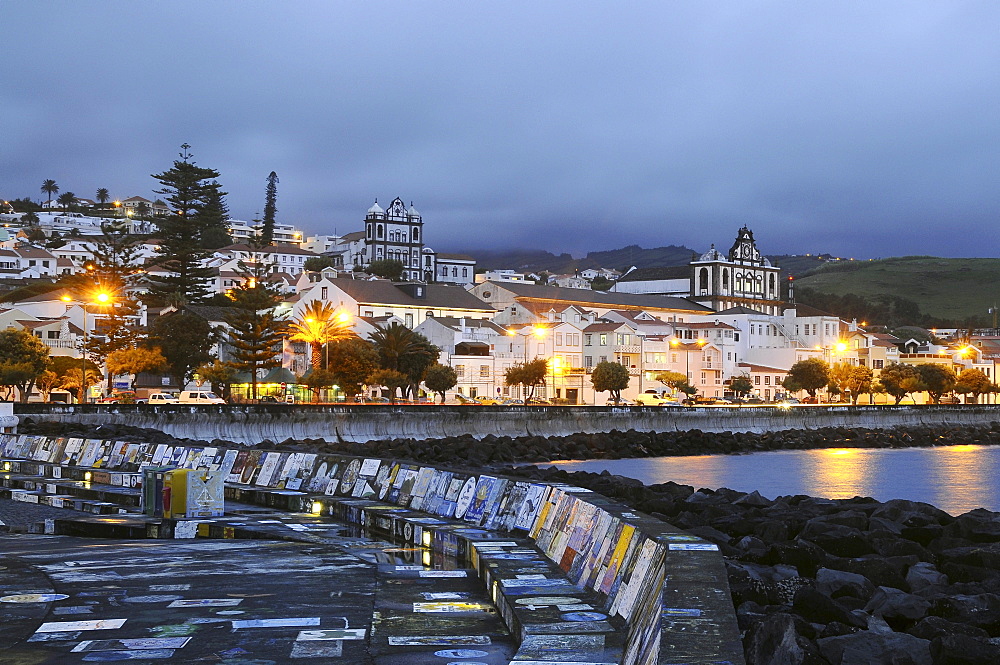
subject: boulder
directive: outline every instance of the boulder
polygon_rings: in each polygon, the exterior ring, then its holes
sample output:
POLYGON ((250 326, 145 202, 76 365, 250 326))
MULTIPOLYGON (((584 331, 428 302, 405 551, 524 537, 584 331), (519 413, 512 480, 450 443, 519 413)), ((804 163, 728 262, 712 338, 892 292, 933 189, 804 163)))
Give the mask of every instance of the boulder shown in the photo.
POLYGON ((796 630, 796 619, 789 614, 774 614, 751 626, 743 639, 747 665, 825 665, 814 643, 799 634, 796 630))
POLYGON ((849 611, 830 598, 811 587, 803 587, 796 591, 792 604, 792 611, 808 621, 821 624, 836 622, 852 625, 857 625, 858 621, 849 611))
POLYGON ((906 632, 922 639, 932 640, 937 637, 948 634, 961 634, 985 640, 989 638, 989 634, 983 629, 963 624, 952 622, 937 616, 928 616, 909 628, 906 632))
POLYGON ((860 557, 874 552, 873 547, 865 535, 859 529, 818 519, 812 519, 807 522, 799 535, 799 539, 809 541, 831 554, 842 557, 860 557))
POLYGON ((919 596, 889 587, 878 587, 863 610, 876 616, 880 616, 895 630, 904 630, 926 616, 931 607, 931 603, 919 596))
POLYGON ((917 638, 905 633, 876 633, 869 631, 862 631, 857 633, 818 639, 817 644, 821 655, 832 665, 933 665, 930 650, 930 641, 917 638))
POLYGON ((930 613, 957 623, 961 623, 978 627, 984 629, 992 635, 1000 634, 1000 595, 989 593, 979 594, 959 594, 938 598, 933 601, 930 613))
POLYGON ((875 586, 868 579, 861 575, 844 571, 825 568, 821 568, 816 573, 817 591, 835 599, 844 596, 850 596, 867 601, 875 591, 875 586))
POLYGON ((932 563, 925 562, 921 562, 910 567, 907 572, 905 580, 909 586, 912 593, 922 594, 929 593, 935 593, 948 585, 949 583, 948 577, 939 571, 932 563))
POLYGON ((935 638, 931 641, 930 650, 934 665, 979 665, 1000 663, 1000 645, 993 644, 985 640, 962 634, 945 634, 935 638))
POLYGON ((949 525, 944 530, 945 535, 968 540, 975 543, 993 543, 1000 542, 1000 514, 982 509, 975 509, 958 517, 949 525))

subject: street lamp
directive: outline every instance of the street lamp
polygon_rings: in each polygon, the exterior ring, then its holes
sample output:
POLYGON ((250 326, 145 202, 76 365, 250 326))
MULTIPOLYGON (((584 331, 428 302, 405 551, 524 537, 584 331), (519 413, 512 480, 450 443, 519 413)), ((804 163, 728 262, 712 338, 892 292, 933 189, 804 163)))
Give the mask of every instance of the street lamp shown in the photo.
MULTIPOLYGON (((691 384, 690 367, 690 349, 688 344, 685 344, 685 377, 689 384, 691 384)), ((675 348, 683 342, 677 338, 672 338, 670 344, 675 348)), ((707 342, 708 341, 700 338, 696 341, 699 349, 704 347, 707 342)))
MULTIPOLYGON (((86 391, 86 358, 88 337, 87 304, 108 305, 111 300, 111 296, 105 292, 99 292, 93 295, 95 302, 91 303, 84 301, 78 301, 83 311, 83 342, 81 352, 81 371, 80 404, 84 403, 86 391)), ((61 296, 61 300, 67 303, 74 302, 74 299, 67 294, 61 296)))

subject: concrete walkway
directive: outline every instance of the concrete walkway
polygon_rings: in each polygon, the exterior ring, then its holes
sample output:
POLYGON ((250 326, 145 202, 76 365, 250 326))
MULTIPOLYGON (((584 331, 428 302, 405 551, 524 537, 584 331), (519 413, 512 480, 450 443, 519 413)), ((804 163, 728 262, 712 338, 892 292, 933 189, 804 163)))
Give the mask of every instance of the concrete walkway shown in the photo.
MULTIPOLYGON (((213 662, 229 665, 270 665, 298 661, 420 665, 454 662, 509 663, 517 648, 474 572, 438 557, 432 563, 423 548, 403 548, 360 537, 352 528, 304 516, 256 514, 252 519, 256 528, 273 530, 275 537, 300 534, 315 542, 247 540, 96 540, 57 536, 12 534, 0 537, 0 663, 75 663, 129 660, 178 663, 213 662)), ((247 524, 247 518, 234 518, 235 525, 247 524)))

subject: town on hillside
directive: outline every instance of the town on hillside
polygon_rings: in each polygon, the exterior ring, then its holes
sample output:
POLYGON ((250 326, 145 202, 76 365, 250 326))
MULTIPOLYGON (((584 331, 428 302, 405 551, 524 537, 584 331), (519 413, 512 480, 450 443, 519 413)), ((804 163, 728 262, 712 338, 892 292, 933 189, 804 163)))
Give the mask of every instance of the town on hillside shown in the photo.
MULTIPOLYGON (((31 371, 6 371, 0 385, 8 399, 47 401, 172 401, 183 391, 212 388, 229 400, 311 401, 394 400, 399 393, 414 401, 439 399, 473 404, 656 405, 838 401, 860 403, 991 400, 1000 337, 968 331, 913 331, 912 335, 892 335, 796 302, 792 280, 762 254, 752 231, 744 225, 730 242, 714 243, 684 266, 616 270, 595 268, 564 275, 540 275, 511 268, 478 271, 473 257, 436 251, 427 245, 423 215, 399 198, 358 213, 355 232, 304 237, 299 229, 267 219, 250 222, 223 217, 224 229, 211 243, 197 226, 203 209, 178 210, 175 201, 135 196, 111 203, 105 193, 100 202, 61 196, 25 213, 6 201, 0 209, 0 332, 28 337, 43 356, 31 371)), ((0 364, 25 365, 23 347, 9 343, 0 364)))

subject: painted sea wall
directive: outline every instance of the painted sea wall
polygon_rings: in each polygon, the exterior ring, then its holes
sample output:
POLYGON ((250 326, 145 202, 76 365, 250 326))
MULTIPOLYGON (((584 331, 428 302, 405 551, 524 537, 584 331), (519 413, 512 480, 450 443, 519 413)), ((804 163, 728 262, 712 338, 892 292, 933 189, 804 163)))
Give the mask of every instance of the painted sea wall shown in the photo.
POLYGON ((289 439, 321 439, 354 443, 386 439, 437 439, 455 436, 565 436, 570 434, 636 430, 641 431, 767 432, 794 429, 808 430, 829 427, 860 428, 881 428, 941 425, 982 425, 1000 421, 1000 405, 841 406, 664 408, 648 407, 513 407, 425 406, 253 405, 249 406, 131 405, 67 405, 17 404, 14 412, 24 421, 125 425, 159 430, 176 437, 208 440, 219 439, 252 445, 266 439, 277 442, 289 439))

